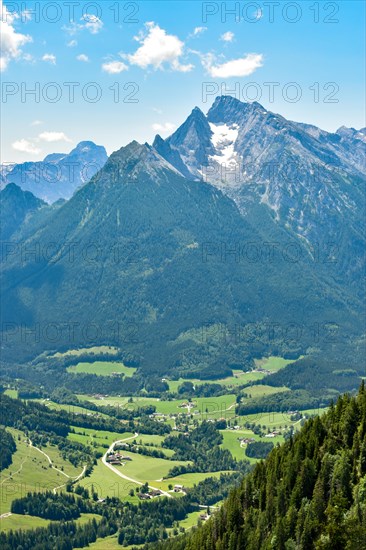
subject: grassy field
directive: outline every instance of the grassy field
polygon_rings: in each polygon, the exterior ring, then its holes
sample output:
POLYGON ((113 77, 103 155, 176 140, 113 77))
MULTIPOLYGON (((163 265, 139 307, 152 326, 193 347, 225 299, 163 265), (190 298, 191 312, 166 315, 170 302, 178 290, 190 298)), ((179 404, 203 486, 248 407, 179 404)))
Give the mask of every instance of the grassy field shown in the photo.
POLYGON ((174 392, 178 392, 178 387, 184 382, 192 382, 196 386, 202 385, 206 383, 214 384, 214 383, 229 387, 233 387, 246 384, 253 381, 261 380, 266 374, 252 371, 245 372, 240 370, 233 370, 233 376, 215 380, 211 380, 189 379, 181 378, 178 380, 167 380, 169 387, 170 391, 174 392))
POLYGON ((75 365, 68 367, 67 371, 71 373, 83 373, 100 375, 105 376, 111 376, 115 373, 122 374, 127 377, 131 377, 136 371, 136 368, 129 367, 125 366, 122 362, 111 361, 97 361, 93 362, 81 362, 75 365))
POLYGON ((88 354, 92 355, 95 354, 102 354, 115 355, 119 352, 118 348, 111 346, 96 346, 88 348, 72 349, 65 352, 58 352, 48 357, 57 357, 78 356, 88 354))
POLYGON ((14 389, 9 389, 5 390, 4 394, 12 398, 17 398, 18 396, 18 391, 14 389))
MULTIPOLYGON (((181 405, 188 402, 185 400, 164 401, 157 398, 152 398, 138 397, 134 398, 132 403, 129 403, 127 397, 107 397, 103 399, 97 399, 91 396, 78 395, 79 399, 87 400, 101 406, 111 406, 132 409, 148 405, 154 405, 156 408, 156 412, 167 415, 172 414, 187 413, 187 408, 182 408, 181 405)), ((197 398, 192 400, 195 405, 191 410, 191 414, 199 414, 202 419, 227 417, 228 418, 234 416, 235 395, 231 394, 226 394, 222 396, 206 398, 197 398)))
POLYGON ((97 413, 86 408, 82 406, 75 405, 61 404, 55 402, 48 399, 33 399, 32 401, 41 403, 54 410, 64 410, 71 414, 90 414, 88 415, 98 414, 98 416, 107 417, 107 415, 99 412, 97 413))
POLYGON ((100 459, 94 467, 92 473, 87 477, 82 479, 79 483, 82 486, 87 488, 91 491, 92 488, 98 493, 99 498, 114 497, 135 502, 139 501, 137 497, 130 497, 129 492, 131 488, 136 488, 136 484, 122 478, 118 476, 105 466, 100 459))
MULTIPOLYGON (((268 375, 263 372, 258 372, 255 370, 245 372, 241 370, 233 370, 233 376, 215 380, 206 380, 181 378, 178 380, 167 380, 170 391, 177 392, 178 388, 183 382, 188 381, 192 382, 195 386, 204 384, 205 383, 215 383, 229 387, 233 387, 260 380, 261 380, 268 375)), ((259 360, 255 360, 255 368, 262 368, 275 373, 296 360, 289 360, 279 357, 272 356, 267 358, 263 358, 259 360)))
POLYGON ((295 426, 301 422, 295 421, 297 422, 292 421, 288 413, 276 412, 259 412, 261 413, 249 414, 242 417, 244 422, 248 422, 263 426, 266 426, 266 428, 275 429, 280 429, 280 427, 284 428, 286 426, 288 427, 292 425, 295 426))
MULTIPOLYGON (((262 368, 267 370, 271 372, 276 372, 282 369, 291 363, 295 362, 295 360, 285 359, 281 357, 271 356, 267 358, 258 359, 254 360, 256 368, 262 368)), ((304 356, 300 356, 297 360, 302 358, 304 356)))
POLYGON ((240 430, 221 430, 224 439, 220 447, 230 450, 234 458, 238 460, 242 460, 246 459, 253 463, 257 462, 257 459, 245 456, 245 450, 246 444, 242 448, 239 440, 237 439, 246 437, 255 439, 257 441, 271 441, 275 445, 278 443, 282 443, 284 440, 282 434, 272 438, 260 438, 260 436, 253 433, 251 430, 242 429, 240 430))
MULTIPOLYGON (((284 386, 282 387, 276 387, 264 385, 260 384, 262 385, 254 385, 244 389, 245 393, 246 393, 252 398, 264 397, 264 396, 282 392, 287 391, 290 389, 284 386)), ((247 401, 243 398, 243 402, 247 401)))
MULTIPOLYGON (((147 481, 158 488, 162 487, 159 484, 164 476, 167 476, 170 469, 175 465, 185 465, 189 462, 179 461, 172 461, 123 451, 123 454, 131 457, 132 461, 130 462, 126 462, 126 465, 118 467, 123 474, 143 483, 147 481)), ((169 480, 165 486, 169 485, 169 480)))
POLYGON ((88 547, 84 547, 85 549, 98 550, 120 550, 123 548, 124 550, 128 550, 129 547, 122 547, 122 546, 118 544, 118 537, 117 535, 113 535, 102 539, 100 537, 95 543, 91 543, 88 547))
POLYGON ((48 445, 40 449, 45 452, 51 459, 54 466, 63 471, 72 478, 77 477, 81 472, 82 468, 73 466, 68 460, 66 462, 61 456, 60 452, 56 446, 48 445))
MULTIPOLYGON (((23 529, 25 530, 30 529, 35 529, 38 527, 45 527, 51 523, 51 521, 36 516, 32 516, 16 514, 13 514, 0 520, 0 530, 5 531, 23 529)), ((77 525, 82 525, 94 519, 98 520, 102 517, 97 514, 86 513, 81 515, 76 521, 75 519, 77 525)))
MULTIPOLYGON (((2 514, 10 511, 11 502, 16 498, 19 498, 25 495, 30 491, 41 491, 50 490, 66 482, 67 478, 63 475, 50 467, 47 458, 34 448, 29 446, 25 441, 25 435, 21 432, 17 430, 8 428, 8 431, 12 433, 17 445, 17 449, 13 456, 13 462, 9 468, 5 469, 1 472, 0 483, 0 513, 2 514), (19 434, 20 440, 17 439, 19 434)), ((55 456, 58 455, 57 464, 60 468, 63 467, 65 472, 69 473, 73 473, 73 467, 70 463, 63 460, 58 453, 58 449, 52 449, 51 453, 55 456)), ((76 473, 76 475, 81 472, 81 467, 76 473)))
POLYGON ((132 436, 133 434, 129 432, 121 432, 121 433, 98 430, 86 428, 76 427, 72 427, 75 431, 75 433, 69 433, 68 439, 81 443, 87 446, 91 446, 104 453, 111 444, 114 441, 127 438, 132 436))
MULTIPOLYGON (((190 487, 208 477, 215 476, 219 476, 221 472, 207 473, 190 473, 181 475, 173 478, 163 479, 174 465, 185 464, 189 463, 181 461, 173 461, 141 455, 124 451, 123 454, 131 457, 133 461, 125 463, 125 466, 118 466, 118 469, 125 475, 142 483, 148 482, 148 484, 166 491, 169 491, 169 485, 181 484, 190 487)), ((137 496, 130 497, 129 492, 131 488, 136 489, 139 485, 128 480, 125 480, 116 474, 103 464, 101 460, 99 460, 90 476, 81 480, 79 484, 90 489, 93 485, 93 487, 100 497, 113 496, 132 501, 137 503, 137 496)))

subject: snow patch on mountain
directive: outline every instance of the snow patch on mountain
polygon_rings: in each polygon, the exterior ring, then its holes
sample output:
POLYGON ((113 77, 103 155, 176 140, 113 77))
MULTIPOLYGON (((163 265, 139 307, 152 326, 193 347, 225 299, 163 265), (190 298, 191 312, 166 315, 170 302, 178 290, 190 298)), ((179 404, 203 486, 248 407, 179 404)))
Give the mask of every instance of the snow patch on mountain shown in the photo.
POLYGON ((209 156, 209 158, 220 164, 230 168, 235 168, 238 163, 237 153, 234 149, 239 131, 239 125, 235 123, 231 125, 223 124, 218 124, 208 123, 213 134, 211 140, 217 154, 209 156))

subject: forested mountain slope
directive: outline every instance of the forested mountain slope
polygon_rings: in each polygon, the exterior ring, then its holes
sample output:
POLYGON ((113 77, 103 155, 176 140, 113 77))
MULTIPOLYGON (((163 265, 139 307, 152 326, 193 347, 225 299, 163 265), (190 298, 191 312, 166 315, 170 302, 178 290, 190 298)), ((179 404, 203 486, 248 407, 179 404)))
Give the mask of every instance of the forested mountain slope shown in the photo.
POLYGON ((363 382, 357 397, 343 396, 329 410, 324 416, 309 420, 298 434, 280 447, 274 449, 265 461, 258 463, 253 471, 245 477, 240 487, 232 491, 228 499, 218 512, 203 526, 190 535, 154 546, 154 550, 265 550, 269 549, 284 550, 362 550, 366 548, 366 390, 363 382))

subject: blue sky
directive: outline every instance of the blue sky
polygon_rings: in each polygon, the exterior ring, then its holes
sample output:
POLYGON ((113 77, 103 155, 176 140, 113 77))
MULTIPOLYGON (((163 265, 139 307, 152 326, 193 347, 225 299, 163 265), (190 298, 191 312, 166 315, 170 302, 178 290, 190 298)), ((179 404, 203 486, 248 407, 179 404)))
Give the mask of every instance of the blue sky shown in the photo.
POLYGON ((342 125, 358 128, 365 126, 364 65, 365 39, 364 35, 365 5, 363 1, 318 2, 314 1, 202 2, 197 1, 87 2, 44 2, 2 2, 1 106, 2 116, 2 162, 15 162, 41 159, 50 152, 68 152, 81 140, 91 140, 106 147, 109 154, 134 139, 151 142, 157 132, 166 137, 182 123, 196 105, 207 111, 215 96, 227 92, 243 100, 255 99, 267 108, 294 120, 311 123, 333 132, 342 125), (37 97, 25 93, 35 88, 37 97))

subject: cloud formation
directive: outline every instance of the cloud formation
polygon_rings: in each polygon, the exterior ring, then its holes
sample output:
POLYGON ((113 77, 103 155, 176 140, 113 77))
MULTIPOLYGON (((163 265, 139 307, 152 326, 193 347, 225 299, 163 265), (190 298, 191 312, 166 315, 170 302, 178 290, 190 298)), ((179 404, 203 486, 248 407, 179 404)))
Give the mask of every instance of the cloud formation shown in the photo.
POLYGON ((42 141, 48 142, 48 143, 61 141, 68 142, 72 142, 72 140, 68 138, 64 132, 54 132, 46 131, 39 134, 38 138, 42 141))
POLYGON ((84 26, 91 34, 98 34, 102 28, 103 27, 103 23, 101 19, 100 20, 97 16, 90 14, 85 14, 82 19, 85 21, 84 26))
POLYGON ((220 78, 241 77, 248 76, 254 72, 259 68, 263 66, 263 55, 261 54, 250 53, 240 58, 221 63, 217 62, 212 54, 208 54, 201 56, 201 60, 204 67, 209 75, 214 78, 220 78))
MULTIPOLYGON (((64 26, 63 28, 66 32, 72 36, 84 30, 88 30, 92 34, 98 34, 102 30, 103 26, 103 21, 96 16, 95 15, 87 13, 80 19, 81 23, 77 23, 73 20, 69 26, 64 26)), ((68 46, 73 47, 76 41, 72 41, 68 43, 68 46)))
POLYGON ((141 32, 135 39, 142 45, 133 53, 125 56, 132 65, 136 65, 143 69, 150 67, 157 69, 163 69, 165 64, 168 64, 173 70, 181 72, 188 72, 193 69, 193 65, 189 64, 182 64, 180 60, 184 51, 184 44, 177 36, 168 34, 166 31, 153 22, 149 22, 145 24, 148 33, 141 32))
POLYGON ((49 54, 47 53, 43 55, 42 60, 51 64, 56 65, 56 56, 53 54, 49 54))
POLYGON ((227 31, 220 36, 220 40, 227 42, 232 42, 235 36, 233 32, 229 31, 227 31))
POLYGON ((42 151, 35 144, 30 141, 23 138, 14 142, 12 145, 12 148, 17 151, 25 153, 34 155, 38 155, 42 151))
POLYGON ((195 27, 194 32, 193 30, 193 35, 196 36, 200 35, 201 34, 207 30, 207 27, 200 26, 202 27, 195 27))
POLYGON ((32 36, 22 34, 17 32, 13 24, 19 17, 19 15, 10 14, 7 10, 6 6, 2 4, 4 3, 0 0, 1 19, 0 20, 1 47, 0 64, 0 71, 5 71, 8 67, 11 60, 18 59, 22 53, 21 47, 27 43, 32 42, 32 36))
POLYGON ((89 62, 89 58, 88 56, 84 54, 81 54, 76 57, 76 58, 78 61, 85 62, 89 62))
POLYGON ((112 61, 102 64, 102 69, 103 71, 108 73, 109 74, 118 74, 126 70, 128 70, 128 66, 124 63, 120 61, 112 61))

